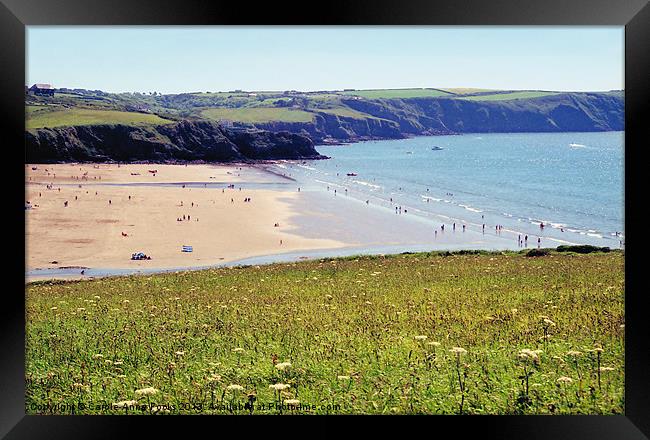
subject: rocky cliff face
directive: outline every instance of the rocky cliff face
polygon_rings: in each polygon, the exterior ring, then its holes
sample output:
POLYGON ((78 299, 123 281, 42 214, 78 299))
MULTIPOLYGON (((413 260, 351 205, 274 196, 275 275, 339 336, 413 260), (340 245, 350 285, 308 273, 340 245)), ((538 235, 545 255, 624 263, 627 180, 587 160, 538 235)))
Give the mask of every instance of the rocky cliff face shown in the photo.
POLYGON ((281 122, 277 121, 251 124, 236 124, 240 126, 249 126, 271 131, 283 130, 308 136, 316 143, 321 143, 331 141, 347 142, 376 139, 397 139, 405 137, 400 129, 399 124, 393 121, 376 118, 354 118, 316 111, 313 122, 281 122))
POLYGON ((150 161, 154 162, 187 161, 227 162, 269 159, 318 159, 325 158, 316 151, 310 138, 295 133, 227 128, 210 121, 184 121, 174 124, 146 127, 139 127, 120 125, 82 126, 32 130, 26 132, 26 161, 32 163, 45 163, 75 161, 101 162, 110 160, 121 161, 150 161))
POLYGON ((310 137, 315 143, 340 142, 350 142, 374 139, 396 139, 417 135, 439 135, 464 133, 600 131, 624 130, 624 103, 622 93, 566 93, 537 98, 500 101, 477 101, 462 99, 438 98, 386 99, 367 100, 347 99, 341 101, 350 108, 370 116, 366 118, 355 118, 337 115, 312 109, 315 115, 313 122, 271 122, 251 124, 237 123, 238 126, 259 128, 271 131, 284 130, 310 137))
POLYGON ((595 93, 572 93, 545 96, 539 98, 502 101, 476 101, 461 99, 447 99, 417 98, 405 100, 386 100, 378 101, 346 100, 345 104, 354 109, 397 122, 401 132, 410 134, 449 133, 523 132, 624 131, 624 102, 622 94, 595 93))

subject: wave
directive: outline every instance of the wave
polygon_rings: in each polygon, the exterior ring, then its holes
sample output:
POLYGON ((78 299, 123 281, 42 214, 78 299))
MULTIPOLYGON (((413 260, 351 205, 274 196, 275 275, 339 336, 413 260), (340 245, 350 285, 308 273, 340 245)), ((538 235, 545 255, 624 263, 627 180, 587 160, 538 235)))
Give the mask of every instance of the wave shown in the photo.
POLYGON ((357 180, 352 180, 352 182, 365 186, 366 186, 377 189, 381 189, 382 187, 378 185, 372 184, 368 182, 357 180))
POLYGON ((587 145, 576 143, 570 143, 569 146, 573 148, 585 148, 586 146, 587 145))
POLYGON ((484 212, 484 211, 477 208, 472 207, 467 205, 461 204, 457 205, 467 210, 472 212, 479 213, 484 212))

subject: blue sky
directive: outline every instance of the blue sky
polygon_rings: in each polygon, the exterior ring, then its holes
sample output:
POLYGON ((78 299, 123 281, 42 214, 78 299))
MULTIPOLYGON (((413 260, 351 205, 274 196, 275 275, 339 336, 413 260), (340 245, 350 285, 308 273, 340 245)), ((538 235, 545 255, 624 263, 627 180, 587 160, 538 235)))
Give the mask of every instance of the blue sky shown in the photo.
POLYGON ((529 89, 571 91, 600 91, 624 88, 624 27, 442 27, 436 26, 338 27, 131 27, 29 26, 27 30, 27 85, 37 82, 51 83, 56 87, 99 89, 110 92, 130 91, 172 93, 201 91, 256 90, 330 90, 348 88, 469 87, 501 89, 529 89))

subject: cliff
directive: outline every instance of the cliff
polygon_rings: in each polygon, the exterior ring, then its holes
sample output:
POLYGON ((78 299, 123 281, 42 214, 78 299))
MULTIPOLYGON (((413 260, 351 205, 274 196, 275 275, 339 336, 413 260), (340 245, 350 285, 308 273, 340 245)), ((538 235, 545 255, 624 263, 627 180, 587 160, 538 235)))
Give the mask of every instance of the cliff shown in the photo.
POLYGON ((272 132, 257 130, 246 130, 224 127, 214 122, 206 121, 182 121, 177 123, 157 126, 95 125, 30 130, 26 132, 26 163, 44 163, 78 161, 85 162, 120 161, 149 161, 156 162, 189 161, 222 162, 284 159, 320 159, 325 158, 316 151, 310 138, 297 134, 284 131, 272 132))
POLYGON ((547 132, 614 131, 624 130, 624 101, 622 93, 567 93, 528 99, 521 99, 498 101, 477 101, 465 99, 423 98, 366 101, 349 99, 343 102, 350 108, 378 117, 395 121, 399 126, 400 132, 412 134, 428 134, 425 132, 471 133, 506 132, 547 132))
POLYGON ((337 142, 350 142, 373 139, 394 139, 418 135, 438 135, 468 133, 531 132, 570 132, 617 131, 624 130, 624 101, 622 93, 563 93, 536 98, 495 101, 483 101, 453 98, 426 98, 362 100, 349 98, 341 100, 341 104, 367 117, 352 117, 340 116, 313 109, 315 116, 313 122, 268 122, 252 124, 237 123, 237 125, 260 128, 273 131, 284 130, 309 136, 316 143, 337 142))

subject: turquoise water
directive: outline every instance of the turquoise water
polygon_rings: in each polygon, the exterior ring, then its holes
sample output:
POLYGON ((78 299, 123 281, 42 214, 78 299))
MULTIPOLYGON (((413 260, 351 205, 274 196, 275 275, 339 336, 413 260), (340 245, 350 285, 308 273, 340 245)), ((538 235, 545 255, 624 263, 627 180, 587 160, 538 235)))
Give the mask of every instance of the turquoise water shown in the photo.
POLYGON ((588 243, 618 248, 624 236, 623 226, 624 200, 624 132, 619 132, 589 133, 470 134, 455 136, 418 137, 409 139, 361 142, 342 146, 318 146, 316 150, 332 159, 298 163, 287 162, 278 164, 280 171, 291 176, 307 187, 316 187, 363 200, 393 210, 399 206, 411 213, 428 218, 434 223, 465 223, 476 226, 484 224, 493 231, 497 223, 507 230, 536 236, 551 237, 570 243, 588 243), (546 225, 543 231, 539 228, 540 221, 546 225), (353 172, 358 176, 346 176, 353 172))

